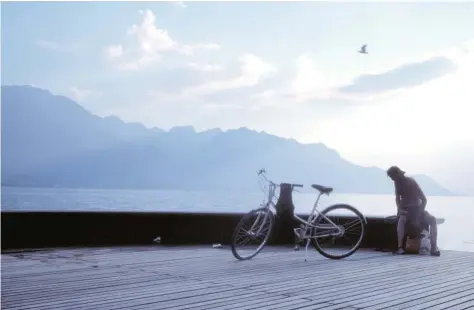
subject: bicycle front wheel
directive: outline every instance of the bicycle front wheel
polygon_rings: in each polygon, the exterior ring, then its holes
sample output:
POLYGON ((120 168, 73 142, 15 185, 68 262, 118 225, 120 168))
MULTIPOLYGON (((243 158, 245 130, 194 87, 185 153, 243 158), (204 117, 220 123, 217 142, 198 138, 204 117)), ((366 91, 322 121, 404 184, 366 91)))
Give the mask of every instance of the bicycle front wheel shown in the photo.
POLYGON ((274 225, 274 214, 267 208, 261 208, 252 211, 242 217, 242 218, 237 225, 233 235, 231 248, 234 256, 235 257, 240 260, 249 260, 258 254, 264 247, 268 241, 274 225))
POLYGON ((317 251, 322 255, 331 259, 341 259, 350 256, 358 250, 362 242, 365 235, 366 225, 365 217, 355 207, 345 204, 337 204, 324 209, 315 221, 315 228, 312 229, 312 234, 311 242, 317 251))

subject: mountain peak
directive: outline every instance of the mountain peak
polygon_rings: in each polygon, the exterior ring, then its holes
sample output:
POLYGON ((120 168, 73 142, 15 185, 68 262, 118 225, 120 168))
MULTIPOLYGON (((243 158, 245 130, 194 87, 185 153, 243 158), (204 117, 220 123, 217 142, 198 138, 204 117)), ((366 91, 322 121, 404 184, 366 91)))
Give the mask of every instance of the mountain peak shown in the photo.
POLYGON ((170 128, 168 132, 171 133, 187 134, 196 133, 196 132, 193 126, 175 126, 171 128, 170 128))
MULTIPOLYGON (((293 139, 286 139, 244 127, 223 131, 217 128, 198 133, 193 126, 176 126, 167 131, 156 128, 150 129, 139 123, 128 123, 115 116, 101 117, 93 115, 71 100, 31 86, 2 86, 2 182, 11 185, 80 187, 192 189, 218 190, 222 189, 255 190, 255 170, 265 167, 275 182, 296 182, 306 184, 318 183, 333 187, 340 193, 393 194, 393 186, 386 177, 383 169, 359 167, 341 158, 337 152, 328 148, 323 144, 302 144, 293 139)), ((429 195, 442 195, 448 192, 431 179, 422 177, 419 184, 429 195)))

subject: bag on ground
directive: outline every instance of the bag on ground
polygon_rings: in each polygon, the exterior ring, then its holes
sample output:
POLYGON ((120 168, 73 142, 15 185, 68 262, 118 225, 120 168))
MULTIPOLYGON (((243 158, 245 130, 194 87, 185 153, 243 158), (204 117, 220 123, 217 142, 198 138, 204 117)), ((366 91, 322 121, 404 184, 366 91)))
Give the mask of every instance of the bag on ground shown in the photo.
POLYGON ((406 253, 411 254, 417 254, 419 253, 420 245, 420 237, 408 237, 406 241, 405 249, 406 253))
POLYGON ((430 255, 431 248, 430 235, 428 231, 424 229, 421 233, 420 236, 420 245, 419 254, 422 255, 430 255))

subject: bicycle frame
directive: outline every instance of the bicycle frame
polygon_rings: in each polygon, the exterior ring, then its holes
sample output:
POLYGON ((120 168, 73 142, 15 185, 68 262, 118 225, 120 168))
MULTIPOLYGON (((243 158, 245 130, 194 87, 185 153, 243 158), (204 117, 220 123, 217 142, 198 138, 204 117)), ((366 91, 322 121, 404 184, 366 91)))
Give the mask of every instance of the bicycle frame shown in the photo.
MULTIPOLYGON (((342 229, 317 209, 320 198, 323 193, 319 193, 307 221, 294 214, 293 217, 305 226, 300 228, 305 232, 299 237, 304 240, 312 238, 320 238, 332 236, 337 235, 342 233, 342 229), (308 235, 307 233, 310 228, 322 229, 327 231, 336 229, 336 232, 328 233, 317 233, 314 235, 308 235), (314 225, 314 222, 321 216, 331 224, 323 225, 314 225)), ((263 208, 270 209, 271 206, 276 209, 276 206, 272 199, 275 197, 275 192, 278 185, 267 179, 263 170, 258 175, 262 175, 264 180, 269 184, 269 190, 266 202, 263 204, 263 208)), ((259 214, 256 220, 252 226, 251 230, 252 232, 255 226, 259 221, 261 215, 259 214)), ((265 213, 264 224, 267 219, 269 213, 265 213)), ((263 224, 258 231, 259 234, 263 224)))
MULTIPOLYGON (((320 245, 316 239, 326 237, 342 237, 348 231, 344 227, 336 224, 326 215, 327 211, 335 209, 347 209, 355 212, 358 219, 365 220, 358 210, 351 206, 343 204, 339 204, 328 207, 321 211, 318 210, 319 202, 322 195, 331 193, 332 189, 325 190, 323 186, 314 185, 314 189, 319 189, 319 194, 312 208, 307 220, 305 220, 294 213, 292 217, 300 223, 299 227, 293 229, 295 236, 295 251, 299 250, 299 245, 301 241, 306 240, 305 255, 305 261, 307 261, 308 253, 308 247, 311 240, 313 239, 315 248, 323 255, 329 258, 342 258, 353 254, 360 245, 361 239, 359 239, 357 244, 348 253, 338 256, 331 255, 322 250, 320 245), (326 219, 329 224, 320 224, 322 219, 326 219), (317 233, 316 229, 323 230, 317 233)), ((272 231, 272 227, 275 211, 278 212, 277 207, 278 203, 274 201, 276 188, 280 186, 267 179, 264 168, 258 171, 259 179, 268 185, 268 193, 258 209, 253 210, 247 214, 248 216, 257 215, 257 219, 253 221, 249 230, 243 229, 245 235, 249 235, 253 238, 262 235, 266 237, 254 253, 246 258, 242 258, 242 256, 236 252, 236 244, 240 230, 244 224, 244 218, 240 221, 234 233, 232 247, 232 251, 235 257, 239 259, 250 259, 259 253, 263 248, 267 242, 272 231), (270 223, 268 232, 262 232, 268 219, 270 223)), ((298 187, 303 187, 303 184, 289 184, 285 183, 285 186, 290 185, 292 191, 298 187)), ((261 189, 265 192, 266 186, 261 189)), ((364 230, 362 230, 362 239, 364 230)))
POLYGON ((294 218, 306 226, 300 228, 303 230, 303 235, 300 237, 304 240, 310 238, 320 238, 334 236, 342 233, 342 229, 332 221, 325 215, 317 209, 320 198, 322 195, 321 192, 318 196, 310 214, 307 221, 299 217, 298 215, 294 214, 294 218), (310 228, 322 229, 327 231, 329 230, 333 231, 331 233, 317 233, 313 235, 308 235, 307 233, 310 228), (321 225, 313 224, 320 216, 327 220, 331 224, 321 225))

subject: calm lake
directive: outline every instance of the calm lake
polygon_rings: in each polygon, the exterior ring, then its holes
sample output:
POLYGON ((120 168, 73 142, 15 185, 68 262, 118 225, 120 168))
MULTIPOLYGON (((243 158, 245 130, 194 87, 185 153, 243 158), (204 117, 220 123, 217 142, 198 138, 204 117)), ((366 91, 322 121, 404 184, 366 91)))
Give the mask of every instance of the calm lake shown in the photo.
MULTIPOLYGON (((109 211, 175 211, 198 212, 246 212, 258 207, 264 198, 263 193, 240 193, 189 191, 139 190, 68 189, 46 188, 26 188, 2 187, 1 200, 3 210, 40 211, 88 210, 109 211)), ((441 249, 468 251, 474 252, 474 197, 428 197, 427 210, 437 217, 444 218, 445 222, 439 226, 439 245, 441 249)), ((393 195, 359 195, 331 194, 331 196, 322 196, 320 203, 320 208, 335 203, 348 203, 356 207, 366 216, 387 216, 394 215, 396 209, 393 195)), ((308 213, 311 209, 317 194, 294 192, 293 198, 297 213, 308 213)))

